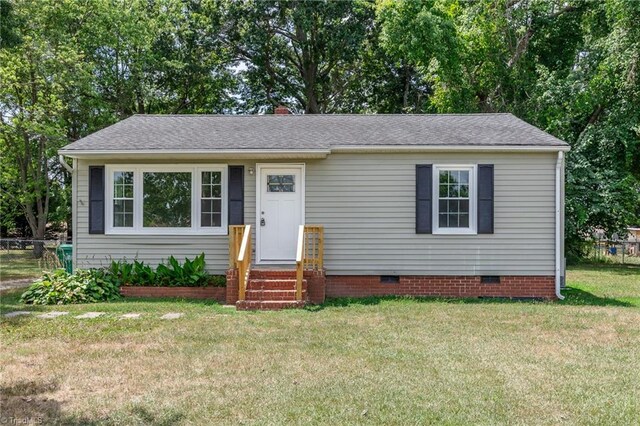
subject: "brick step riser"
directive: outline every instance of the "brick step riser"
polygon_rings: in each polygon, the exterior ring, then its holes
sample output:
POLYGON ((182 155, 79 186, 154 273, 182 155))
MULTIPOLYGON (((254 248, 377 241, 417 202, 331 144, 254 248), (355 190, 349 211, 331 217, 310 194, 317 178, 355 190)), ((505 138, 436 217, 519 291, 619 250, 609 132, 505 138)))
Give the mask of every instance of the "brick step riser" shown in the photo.
MULTIPOLYGON (((296 290, 296 281, 275 281, 253 280, 249 280, 247 287, 248 290, 296 290)), ((307 289, 307 284, 304 280, 302 284, 302 289, 305 290, 307 289)))
POLYGON ((250 270, 250 279, 296 279, 296 270, 250 270))
POLYGON ((270 301, 266 302, 258 301, 238 301, 236 304, 236 309, 241 311, 264 310, 279 310, 286 309, 301 308, 305 306, 305 302, 285 301, 270 301))
MULTIPOLYGON (((265 292, 260 290, 249 290, 246 294, 246 300, 263 301, 296 301, 296 292, 292 290, 272 291, 265 292)), ((306 293, 304 290, 302 293, 302 300, 306 300, 306 293)))

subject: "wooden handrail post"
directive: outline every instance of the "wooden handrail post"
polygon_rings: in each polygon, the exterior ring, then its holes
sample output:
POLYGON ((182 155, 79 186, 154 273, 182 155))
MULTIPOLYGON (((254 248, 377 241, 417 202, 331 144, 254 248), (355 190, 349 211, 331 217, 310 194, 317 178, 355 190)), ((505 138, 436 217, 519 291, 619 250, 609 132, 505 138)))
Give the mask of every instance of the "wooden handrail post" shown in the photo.
POLYGON ((247 286, 247 282, 249 277, 252 257, 251 238, 251 225, 245 225, 242 235, 242 241, 238 253, 237 261, 238 273, 238 285, 239 283, 238 296, 238 300, 245 300, 245 294, 247 286))
POLYGON ((318 229, 318 253, 319 251, 318 258, 318 265, 319 271, 323 269, 324 247, 324 230, 323 226, 319 226, 318 229))
POLYGON ((296 257, 296 300, 301 302, 302 298, 302 291, 303 273, 306 253, 306 248, 304 247, 305 241, 305 226, 300 224, 298 235, 296 257))

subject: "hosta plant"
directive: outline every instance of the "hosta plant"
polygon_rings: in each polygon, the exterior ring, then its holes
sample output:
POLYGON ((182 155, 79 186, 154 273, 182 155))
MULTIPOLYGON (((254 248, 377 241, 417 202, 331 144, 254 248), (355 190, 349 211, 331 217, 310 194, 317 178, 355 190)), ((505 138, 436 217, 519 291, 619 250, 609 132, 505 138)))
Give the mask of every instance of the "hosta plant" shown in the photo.
POLYGON ((43 305, 60 304, 90 303, 116 300, 120 298, 119 286, 110 279, 104 271, 98 270, 77 270, 71 275, 61 268, 46 274, 42 278, 36 281, 22 294, 21 299, 22 303, 43 305))

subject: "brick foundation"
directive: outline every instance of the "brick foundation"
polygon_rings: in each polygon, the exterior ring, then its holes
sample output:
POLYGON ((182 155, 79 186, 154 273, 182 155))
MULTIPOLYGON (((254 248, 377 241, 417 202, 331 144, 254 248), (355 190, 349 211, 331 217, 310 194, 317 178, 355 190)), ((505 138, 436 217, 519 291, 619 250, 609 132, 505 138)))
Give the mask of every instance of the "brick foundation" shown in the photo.
POLYGON ((481 283, 480 276, 400 276, 398 283, 381 283, 378 275, 369 276, 326 276, 326 297, 359 297, 393 295, 418 296, 467 297, 495 297, 555 299, 555 280, 553 276, 500 276, 500 283, 481 283))
POLYGON ((215 300, 221 303, 225 302, 227 291, 225 287, 167 287, 145 286, 122 286, 119 291, 123 296, 128 297, 157 298, 171 297, 172 298, 207 299, 215 300))
MULTIPOLYGON (((406 296, 476 297, 540 298, 545 299, 555 299, 555 280, 553 276, 500 276, 500 283, 481 283, 481 276, 400 276, 398 283, 381 283, 379 275, 357 276, 325 276, 323 271, 305 271, 304 276, 306 283, 308 302, 315 304, 324 303, 325 297, 359 297, 393 295, 406 296)), ((238 301, 238 277, 236 269, 228 269, 226 275, 227 280, 226 295, 226 303, 232 305, 238 301)), ((273 279, 282 278, 290 279, 295 277, 295 271, 286 270, 282 271, 260 270, 252 270, 252 277, 273 279)))

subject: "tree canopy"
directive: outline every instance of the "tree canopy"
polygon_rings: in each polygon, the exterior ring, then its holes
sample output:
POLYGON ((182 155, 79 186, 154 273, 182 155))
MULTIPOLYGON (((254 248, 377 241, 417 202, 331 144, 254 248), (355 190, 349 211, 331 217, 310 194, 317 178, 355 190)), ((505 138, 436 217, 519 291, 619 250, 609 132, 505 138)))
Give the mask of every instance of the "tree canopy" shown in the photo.
POLYGON ((0 0, 0 145, 2 149, 0 213, 4 225, 24 214, 34 237, 42 239, 47 222, 69 216, 69 182, 55 158, 56 149, 134 113, 267 113, 281 103, 299 113, 381 113, 510 112, 573 145, 567 160, 567 234, 569 251, 579 255, 581 239, 597 230, 621 233, 627 225, 640 224, 640 2, 633 0, 590 1, 586 0, 369 0, 337 1, 271 0, 0 0))

